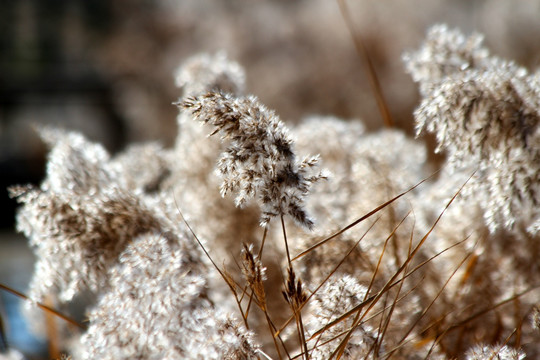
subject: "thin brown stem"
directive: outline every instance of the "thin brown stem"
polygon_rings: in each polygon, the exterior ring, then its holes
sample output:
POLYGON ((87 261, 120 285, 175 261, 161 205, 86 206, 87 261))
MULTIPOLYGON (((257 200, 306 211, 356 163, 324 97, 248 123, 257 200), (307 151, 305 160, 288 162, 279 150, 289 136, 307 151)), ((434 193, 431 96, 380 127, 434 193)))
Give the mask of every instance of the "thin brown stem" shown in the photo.
MULTIPOLYGON (((327 330, 331 327, 344 320, 375 299, 377 295, 372 295, 367 299, 353 308, 332 321, 328 324, 317 331, 313 334, 312 338, 327 330)), ((428 263, 432 261, 439 256, 443 254, 449 250, 463 243, 465 241, 463 240, 447 248, 442 250, 428 259, 424 261, 408 272, 406 276, 402 279, 396 281, 389 287, 391 288, 397 285, 420 269, 428 263)))
POLYGON ((263 312, 265 316, 270 333, 274 343, 274 346, 278 354, 279 359, 282 360, 283 358, 281 354, 281 352, 279 348, 279 344, 278 344, 275 336, 273 336, 274 332, 273 328, 272 323, 267 312, 263 310, 263 312))
POLYGON ((350 33, 354 43, 357 52, 363 61, 370 84, 378 106, 383 122, 386 127, 394 127, 395 125, 390 113, 388 105, 383 93, 375 68, 364 41, 359 32, 356 28, 348 10, 348 7, 345 0, 337 0, 340 8, 341 14, 350 33))
POLYGON ((291 260, 288 243, 287 239, 286 228, 285 229, 284 218, 282 214, 280 218, 281 222, 282 228, 285 245, 286 252, 288 263, 289 268, 293 269, 292 268, 292 265, 291 260))
POLYGON ((65 315, 59 311, 54 309, 51 307, 46 305, 39 302, 34 301, 27 296, 20 292, 5 285, 0 283, 0 289, 4 290, 10 293, 27 301, 31 302, 43 310, 59 318, 60 318, 68 323, 73 325, 86 331, 86 327, 70 317, 65 315))
POLYGON ((240 302, 237 296, 235 286, 238 286, 232 277, 227 274, 219 268, 202 243, 192 228, 183 215, 177 203, 176 204, 176 199, 173 195, 177 210, 182 220, 191 233, 198 244, 206 256, 223 279, 233 294, 242 317, 247 328, 249 328, 247 317, 244 313, 240 302))
MULTIPOLYGON (((373 227, 380 219, 380 217, 375 220, 365 232, 347 252, 340 261, 315 289, 308 297, 305 303, 299 308, 302 309, 304 305, 308 303, 313 296, 317 293, 344 262, 347 258, 365 237, 373 227)), ((293 320, 293 317, 290 317, 281 327, 277 334, 279 334, 293 320)))
MULTIPOLYGON (((49 312, 45 312, 45 323, 47 331, 48 349, 48 354, 51 359, 56 359, 60 358, 61 354, 60 349, 60 341, 58 329, 55 316, 49 312)), ((53 300, 51 296, 46 297, 46 302, 51 305, 53 304, 53 300)))
POLYGON ((440 171, 436 171, 428 177, 424 179, 412 187, 389 200, 374 209, 351 223, 335 233, 328 237, 318 242, 294 257, 291 261, 294 261, 306 255, 310 252, 342 234, 360 223, 383 209, 408 193, 412 191, 422 184, 436 175, 440 171))
MULTIPOLYGON (((431 234, 436 226, 440 221, 442 217, 449 207, 454 201, 474 174, 473 173, 448 202, 443 210, 437 218, 432 226, 416 246, 404 263, 377 294, 364 313, 365 316, 375 305, 378 301, 390 288, 398 277, 408 266, 408 265, 416 255, 427 239, 431 234)), ((332 354, 331 359, 336 355, 339 359, 343 353, 352 333, 352 330, 342 341, 340 344, 332 354)), ((363 317, 358 316, 363 308, 359 308, 353 322, 353 329, 357 324, 357 322, 362 320, 363 317)))
POLYGON ((389 359, 393 354, 399 347, 400 344, 403 343, 412 331, 431 308, 447 286, 450 281, 455 275, 457 272, 470 257, 473 253, 468 253, 463 259, 454 270, 443 285, 436 295, 432 300, 429 305, 425 308, 417 319, 413 323, 405 333, 402 337, 400 341, 398 342, 398 346, 394 349, 387 355, 389 359))

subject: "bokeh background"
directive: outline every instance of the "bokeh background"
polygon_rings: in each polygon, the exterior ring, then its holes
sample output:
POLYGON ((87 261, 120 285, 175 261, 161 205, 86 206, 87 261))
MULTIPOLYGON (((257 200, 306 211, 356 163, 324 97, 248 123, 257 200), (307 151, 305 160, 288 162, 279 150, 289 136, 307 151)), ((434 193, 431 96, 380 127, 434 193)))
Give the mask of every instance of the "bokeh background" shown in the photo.
MULTIPOLYGON (((24 292, 31 275, 34 260, 25 240, 14 231, 16 203, 8 197, 6 189, 9 185, 30 183, 39 184, 44 173, 46 150, 33 129, 37 125, 53 125, 80 131, 93 140, 103 143, 111 153, 118 152, 129 143, 153 140, 171 146, 176 135, 176 107, 171 104, 181 93, 174 85, 174 71, 184 58, 197 53, 225 51, 230 58, 242 64, 247 72, 248 92, 255 94, 287 122, 294 122, 309 114, 330 114, 345 118, 361 118, 369 130, 375 130, 383 125, 366 73, 363 59, 357 52, 336 0, 227 0, 0 0, 0 283, 24 292)), ((429 25, 444 22, 467 33, 477 31, 484 34, 487 47, 496 55, 513 60, 533 71, 540 65, 540 0, 348 0, 347 10, 374 64, 395 125, 412 135, 414 131, 412 112, 418 101, 417 90, 402 66, 401 56, 404 51, 418 48, 429 25)), ((31 337, 18 311, 20 300, 9 293, 0 292, 0 353, 11 346, 21 351, 30 359, 47 359, 47 340, 31 337)))

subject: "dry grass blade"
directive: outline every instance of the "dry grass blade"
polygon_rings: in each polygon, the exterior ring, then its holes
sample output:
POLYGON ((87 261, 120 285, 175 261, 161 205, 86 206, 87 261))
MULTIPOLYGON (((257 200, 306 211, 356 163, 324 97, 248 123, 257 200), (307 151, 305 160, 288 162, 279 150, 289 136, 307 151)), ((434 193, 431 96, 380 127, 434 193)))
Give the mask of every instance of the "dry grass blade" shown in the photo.
MULTIPOLYGON (((264 311, 263 310, 265 317, 271 335, 275 332, 275 327, 272 322, 269 316, 268 312, 264 311)), ((283 359, 280 349, 279 344, 278 344, 275 336, 272 336, 273 341, 274 342, 274 346, 277 352, 279 360, 283 359)), ((277 337, 280 341, 283 347, 284 348, 288 358, 290 359, 290 357, 284 344, 281 338, 277 337)))
MULTIPOLYGON (((313 338, 317 336, 326 331, 337 324, 343 321, 350 316, 357 313, 363 309, 367 305, 374 301, 378 295, 372 295, 367 299, 363 301, 350 310, 343 314, 320 329, 313 334, 312 337, 313 338)), ((351 326, 351 329, 354 329, 358 324, 354 325, 356 326, 351 326)))
MULTIPOLYGON (((235 298, 240 311, 244 319, 244 323, 247 324, 247 318, 244 313, 236 295, 236 290, 234 284, 241 288, 238 284, 229 282, 232 280, 233 281, 232 277, 228 276, 219 268, 195 233, 183 215, 178 206, 178 204, 176 204, 177 209, 183 221, 188 228, 199 245, 212 264, 218 272, 222 277, 229 287, 235 298)), ((263 310, 273 341, 280 360, 282 359, 281 351, 274 335, 276 329, 273 323, 270 318, 265 306, 260 310, 263 310)), ((278 337, 282 344, 286 352, 287 351, 282 340, 278 337)), ((259 307, 261 305, 258 303, 259 307)), ((288 357, 290 357, 287 353, 288 357)))
POLYGON ((515 328, 507 337, 504 342, 502 342, 499 346, 498 350, 494 350, 492 354, 490 356, 489 360, 495 359, 495 355, 496 357, 500 352, 509 342, 512 336, 517 333, 518 329, 519 328, 515 328))
POLYGON ((323 245, 329 241, 344 233, 368 218, 377 213, 403 196, 412 191, 422 184, 436 175, 439 172, 437 171, 432 174, 404 192, 403 192, 379 206, 343 228, 332 235, 322 240, 295 256, 292 260, 293 261, 297 260, 317 248, 323 245))
MULTIPOLYGON (((439 222, 446 211, 456 198, 460 194, 464 187, 472 177, 475 174, 473 173, 454 195, 449 201, 432 226, 416 246, 405 262, 395 273, 381 290, 377 294, 364 314, 367 314, 384 294, 388 291, 399 275, 406 269, 408 265, 416 255, 436 226, 439 222)), ((335 355, 339 359, 345 350, 348 340, 352 334, 352 330, 342 341, 331 356, 332 359, 335 355)), ((358 316, 360 314, 361 308, 357 311, 357 315, 353 324, 353 329, 363 318, 358 316)))
POLYGON ((383 257, 386 251, 387 246, 390 239, 394 237, 395 234, 399 227, 400 227, 410 214, 410 210, 399 223, 398 223, 387 237, 384 242, 383 248, 380 255, 376 266, 374 271, 373 272, 368 288, 366 292, 366 297, 367 297, 371 290, 375 281, 376 275, 377 275, 382 262, 383 257))
POLYGON ((34 304, 46 312, 51 314, 81 329, 86 330, 86 327, 75 320, 57 310, 56 310, 51 307, 41 303, 34 301, 27 296, 20 292, 5 285, 0 283, 0 289, 4 290, 16 296, 34 304))
MULTIPOLYGON (((519 348, 520 346, 520 334, 522 330, 522 328, 524 321, 529 317, 527 315, 523 316, 519 319, 519 322, 514 330, 509 334, 505 340, 501 345, 501 348, 509 343, 510 340, 515 334, 516 338, 514 348, 519 348)), ((515 301, 519 301, 518 297, 515 301)))
POLYGON ((479 256, 475 254, 471 254, 470 260, 469 260, 464 273, 460 281, 460 286, 463 286, 468 280, 472 274, 474 269, 475 268, 479 258, 479 256))
MULTIPOLYGON (((397 230, 402 224, 410 214, 410 210, 405 216, 395 227, 387 237, 384 242, 383 248, 380 255, 376 266, 369 284, 365 297, 366 299, 370 292, 375 282, 376 275, 379 271, 382 261, 384 255, 390 239, 394 238, 397 230)), ((386 299, 385 303, 381 312, 380 324, 379 324, 377 337, 371 346, 366 358, 373 350, 375 354, 378 354, 378 348, 380 347, 380 343, 384 337, 385 327, 383 324, 385 320, 384 314, 386 309, 386 299)), ((396 293, 394 301, 392 306, 390 306, 390 312, 386 322, 389 323, 390 318, 393 311, 393 307, 397 301, 403 284, 403 281, 406 275, 406 271, 404 271, 403 276, 399 284, 398 290, 396 293)), ((353 321, 354 324, 356 322, 360 314, 359 311, 353 321)), ((346 337, 354 331, 354 327, 347 333, 346 337)), ((412 245, 411 243, 409 246, 409 255, 410 253, 410 249, 412 245)), ((412 242, 412 232, 411 234, 411 238, 410 242, 412 242)))
POLYGON ((217 265, 204 246, 192 228, 183 215, 178 206, 178 204, 176 204, 177 209, 182 220, 191 233, 198 244, 203 251, 205 255, 210 261, 214 267, 222 277, 227 284, 231 288, 232 292, 236 294, 234 287, 230 282, 231 280, 234 281, 231 276, 227 276, 217 265))
MULTIPOLYGON (((430 350, 426 356, 426 359, 428 359, 435 346, 442 341, 442 340, 449 332, 460 329, 469 322, 479 317, 504 305, 514 301, 519 298, 536 289, 540 288, 540 285, 536 285, 525 290, 511 297, 501 301, 494 305, 479 311, 459 322, 455 322, 442 331, 433 339, 433 343, 430 350)), ((451 311, 446 314, 438 321, 422 331, 423 332, 439 323, 451 313, 453 312, 451 311)))
POLYGON ((465 319, 454 324, 448 327, 445 333, 458 329, 466 324, 471 321, 481 316, 502 306, 509 303, 514 301, 519 298, 536 289, 540 288, 540 284, 535 286, 527 289, 513 296, 501 301, 494 305, 478 311, 465 319))
POLYGON ((515 346, 513 347, 519 348, 521 345, 522 329, 522 325, 525 318, 525 317, 520 318, 520 307, 521 309, 520 303, 521 303, 519 298, 518 298, 514 300, 514 320, 516 321, 515 336, 515 346))
POLYGON ((283 235, 285 246, 288 263, 289 268, 292 268, 291 258, 290 255, 288 243, 287 238, 286 229, 285 227, 283 215, 280 216, 280 217, 283 235))
MULTIPOLYGON (((312 351, 318 347, 323 346, 347 334, 350 330, 354 330, 354 327, 349 327, 344 330, 323 341, 316 343, 313 347, 308 350, 312 351)), ((380 315, 385 311, 391 308, 395 304, 391 304, 380 310, 374 313, 369 317, 362 321, 361 325, 371 320, 380 315)), ((416 290, 423 280, 423 278, 406 293, 399 298, 396 302, 397 304, 403 300, 415 290, 416 290)), ((325 330, 329 328, 329 326, 325 326, 325 330)), ((315 336, 315 335, 310 338, 311 341, 315 336)), ((323 334, 321 333, 319 336, 323 334)))
MULTIPOLYGON (((351 330, 355 328, 349 327, 348 328, 321 342, 316 344, 309 350, 311 351, 319 346, 323 346, 341 337, 342 336, 347 334, 351 330)), ((360 325, 371 320, 380 315, 385 311, 391 308, 395 304, 391 304, 386 307, 374 313, 369 317, 364 320, 360 325)), ((396 303, 398 303, 405 299, 409 295, 415 290, 416 290, 423 280, 423 279, 415 285, 406 293, 399 298, 396 303)), ((329 328, 329 326, 325 326, 325 330, 329 328)), ((315 335, 310 338, 311 341, 315 336, 315 335)))
MULTIPOLYGON (((313 296, 317 293, 344 262, 353 251, 365 237, 380 219, 380 217, 375 220, 365 232, 347 252, 340 261, 315 289, 313 291, 309 296, 304 304, 301 309, 302 309, 304 305, 308 303, 313 296)), ((284 328, 288 326, 288 324, 295 318, 292 315, 282 326, 276 335, 282 332, 284 328)))
MULTIPOLYGON (((431 308, 439 297, 440 297, 444 290, 447 286, 452 278, 454 277, 456 273, 463 265, 473 254, 470 251, 463 259, 454 270, 429 304, 422 312, 412 324, 402 337, 397 346, 393 350, 388 353, 388 357, 391 357, 399 348, 405 341, 406 339, 412 331, 431 308)), ((464 241, 468 239, 467 237, 464 241)))
MULTIPOLYGON (((45 314, 45 322, 47 331, 48 345, 48 353, 50 358, 57 359, 61 357, 60 344, 60 340, 58 327, 56 321, 56 317, 47 311, 45 314)), ((48 304, 52 304, 52 300, 49 296, 46 300, 48 304)))
POLYGON ((248 321, 247 316, 244 312, 240 300, 237 295, 236 287, 241 288, 235 281, 230 274, 225 271, 221 270, 214 261, 192 228, 183 215, 177 203, 176 204, 176 199, 173 195, 177 210, 182 220, 191 233, 198 244, 206 256, 223 279, 229 288, 233 295, 237 304, 237 306, 242 317, 245 325, 249 330, 249 325, 248 321))
MULTIPOLYGON (((315 343, 310 350, 310 351, 314 351, 318 346, 323 346, 328 343, 339 337, 340 336, 335 337, 331 337, 330 339, 325 341, 323 340, 322 339, 323 333, 321 333, 317 339, 315 343)), ((339 296, 340 297, 342 297, 345 290, 344 288, 343 290, 339 296)), ((328 318, 325 325, 328 325, 328 323, 330 320, 330 318, 328 318)))
POLYGON ((348 7, 346 4, 345 0, 338 0, 338 2, 342 16, 351 35, 357 52, 362 59, 369 79, 370 84, 378 106, 383 122, 386 127, 394 127, 394 122, 390 114, 389 108, 384 96, 379 80, 369 53, 362 38, 359 33, 355 28, 354 24, 349 14, 348 7))
POLYGON ((263 236, 261 242, 260 248, 258 254, 258 258, 261 259, 262 259, 262 256, 264 247, 268 232, 268 226, 266 226, 264 227, 263 236))
MULTIPOLYGON (((407 268, 406 268, 401 279, 401 281, 397 290, 393 301, 390 307, 388 315, 386 317, 383 325, 378 328, 383 330, 380 332, 380 336, 378 341, 374 343, 374 353, 378 356, 383 341, 389 325, 390 325, 390 321, 394 312, 395 307, 399 301, 399 296, 401 292, 404 282, 405 278, 407 275, 407 268)), ((414 232, 414 224, 411 230, 411 234, 409 239, 408 256, 410 256, 412 249, 413 238, 414 232)), ((382 323, 383 318, 382 316, 381 321, 382 323)), ((410 214, 408 212, 407 216, 410 214)), ((384 315, 384 308, 383 313, 384 315)))
MULTIPOLYGON (((331 327, 342 321, 358 311, 367 304, 375 299, 376 295, 372 295, 360 304, 356 306, 350 310, 317 331, 313 334, 312 338, 327 330, 331 327)), ((428 259, 422 262, 416 266, 404 276, 404 278, 397 281, 392 284, 389 288, 394 287, 413 274, 428 263, 432 261, 439 256, 443 254, 453 248, 462 244, 466 240, 461 240, 463 241, 458 242, 447 248, 442 250, 428 259)), ((424 331, 428 329, 424 329, 424 331)))

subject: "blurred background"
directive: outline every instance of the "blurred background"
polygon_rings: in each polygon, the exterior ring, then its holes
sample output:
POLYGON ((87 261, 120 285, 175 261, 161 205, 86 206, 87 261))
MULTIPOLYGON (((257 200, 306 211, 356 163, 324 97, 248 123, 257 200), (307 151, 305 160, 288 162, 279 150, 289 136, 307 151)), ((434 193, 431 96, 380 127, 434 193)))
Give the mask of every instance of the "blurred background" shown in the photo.
MULTIPOLYGON (((33 256, 24 239, 14 231, 16 203, 8 197, 6 188, 12 184, 40 183, 44 173, 46 151, 32 127, 47 124, 80 131, 92 140, 103 143, 111 153, 118 152, 129 143, 156 140, 167 146, 173 143, 176 133, 176 107, 171 104, 181 94, 174 86, 174 71, 183 60, 196 53, 225 50, 229 57, 243 65, 247 74, 248 92, 256 95, 287 122, 294 122, 309 114, 321 114, 362 119, 369 130, 375 130, 383 125, 366 73, 363 59, 357 52, 336 0, 232 0, 226 1, 204 0, 0 0, 0 283, 21 291, 25 290, 33 269, 33 256)), ((444 22, 467 33, 477 31, 484 34, 486 46, 496 55, 513 60, 535 72, 540 62, 540 0, 348 0, 347 10, 373 62, 395 126, 413 135, 412 111, 418 102, 417 90, 402 66, 401 56, 404 51, 418 48, 429 25, 444 22)), ((48 359, 46 342, 30 335, 18 311, 21 300, 3 290, 0 294, 0 352, 12 347, 23 352, 28 359, 48 359)))

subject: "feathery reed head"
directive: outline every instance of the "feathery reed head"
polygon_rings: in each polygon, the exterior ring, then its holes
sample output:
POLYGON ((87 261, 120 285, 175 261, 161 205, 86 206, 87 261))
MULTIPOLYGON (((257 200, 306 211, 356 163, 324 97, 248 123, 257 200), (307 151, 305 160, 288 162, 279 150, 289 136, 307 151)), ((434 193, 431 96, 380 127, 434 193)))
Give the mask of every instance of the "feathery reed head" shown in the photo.
POLYGON ((220 133, 222 141, 228 142, 227 148, 218 161, 218 169, 223 181, 221 185, 221 192, 223 196, 232 191, 238 192, 235 200, 236 206, 242 206, 251 198, 256 197, 262 210, 260 225, 265 227, 272 218, 281 215, 289 215, 298 223, 310 229, 314 223, 308 215, 304 205, 304 199, 313 183, 327 177, 323 172, 314 170, 319 161, 317 156, 307 157, 301 161, 297 161, 293 146, 293 141, 284 125, 277 116, 263 105, 254 96, 236 97, 230 94, 210 92, 204 95, 188 98, 177 105, 192 113, 197 120, 211 125, 215 128, 211 135, 220 133))

